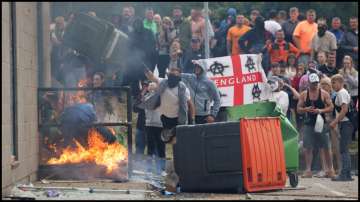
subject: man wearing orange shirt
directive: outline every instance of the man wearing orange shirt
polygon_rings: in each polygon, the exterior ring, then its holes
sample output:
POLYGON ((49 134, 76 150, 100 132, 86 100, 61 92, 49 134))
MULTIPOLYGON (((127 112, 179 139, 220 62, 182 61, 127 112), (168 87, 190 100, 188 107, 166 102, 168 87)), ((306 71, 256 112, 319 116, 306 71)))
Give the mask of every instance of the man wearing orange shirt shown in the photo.
POLYGON ((245 33, 251 29, 249 26, 244 25, 244 15, 238 15, 236 18, 236 25, 235 25, 229 29, 227 36, 227 49, 228 55, 237 55, 241 53, 242 52, 239 47, 238 45, 238 41, 240 37, 244 35, 245 33))
POLYGON ((294 31, 293 36, 293 40, 296 46, 299 50, 300 51, 300 55, 298 61, 300 63, 308 64, 309 58, 310 60, 311 48, 311 44, 313 37, 317 34, 318 28, 317 29, 317 24, 315 21, 316 17, 316 13, 315 10, 311 9, 307 11, 306 16, 306 20, 299 22, 294 31))
POLYGON ((291 43, 285 41, 285 35, 283 30, 277 30, 275 34, 276 40, 272 43, 268 43, 267 45, 267 49, 270 55, 271 64, 276 63, 274 62, 282 63, 284 66, 287 62, 288 54, 293 53, 297 56, 298 56, 298 49, 291 43))

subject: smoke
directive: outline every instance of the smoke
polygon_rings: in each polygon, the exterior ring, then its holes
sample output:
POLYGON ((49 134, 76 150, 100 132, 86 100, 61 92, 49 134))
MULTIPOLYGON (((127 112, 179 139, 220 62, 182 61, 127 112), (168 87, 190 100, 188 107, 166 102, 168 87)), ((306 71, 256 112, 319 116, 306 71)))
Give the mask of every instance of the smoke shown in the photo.
POLYGON ((165 178, 162 174, 162 173, 165 169, 165 161, 166 163, 166 167, 168 163, 166 159, 164 158, 152 157, 148 155, 140 154, 136 154, 134 157, 136 158, 132 160, 132 175, 130 179, 131 181, 135 181, 146 182, 153 185, 154 186, 160 188, 164 188, 165 184, 165 178))
MULTIPOLYGON (((52 53, 52 59, 57 58, 61 60, 54 60, 59 63, 52 67, 58 71, 53 72, 53 79, 56 79, 62 83, 64 87, 78 87, 79 81, 95 71, 100 71, 106 74, 105 80, 112 80, 115 73, 116 75, 115 79, 109 85, 119 86, 130 85, 133 90, 133 96, 139 93, 137 84, 139 80, 145 80, 144 71, 146 67, 153 69, 154 65, 152 62, 155 57, 148 47, 149 39, 143 36, 143 32, 127 34, 118 29, 113 32, 109 31, 107 22, 104 20, 95 20, 95 18, 77 14, 71 23, 65 28, 63 48, 52 53), (106 60, 98 60, 103 58, 107 56, 106 60)), ((56 165, 51 166, 47 165, 46 172, 54 174, 57 179, 91 180, 99 178, 107 178, 122 181, 127 178, 128 167, 126 163, 118 167, 120 168, 109 174, 106 174, 106 167, 89 163, 78 164, 56 165)), ((75 127, 79 127, 78 120, 83 120, 83 117, 88 113, 87 110, 83 110, 83 116, 79 112, 69 114, 73 121, 70 122, 76 126, 72 127, 62 124, 66 130, 63 134, 67 134, 72 137, 87 135, 85 131, 79 132, 75 127), (73 117, 75 114, 82 117, 73 117)), ((145 161, 141 163, 145 170, 150 170, 156 166, 154 162, 145 161)), ((103 131, 101 133, 108 139, 112 138, 113 136, 103 131)), ((152 46, 155 52, 155 42, 152 46)), ((97 112, 95 117, 99 118, 97 112)), ((93 120, 85 121, 87 122, 93 122, 93 120)), ((115 105, 114 108, 120 108, 115 105)), ((64 94, 68 95, 69 91, 64 94)), ((97 121, 103 122, 101 119, 97 121)))

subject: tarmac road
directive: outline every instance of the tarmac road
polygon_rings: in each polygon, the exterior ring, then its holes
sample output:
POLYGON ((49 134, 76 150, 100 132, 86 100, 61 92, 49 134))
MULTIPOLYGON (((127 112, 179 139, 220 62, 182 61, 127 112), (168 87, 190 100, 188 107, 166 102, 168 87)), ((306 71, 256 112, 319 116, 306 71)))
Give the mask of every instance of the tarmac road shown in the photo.
MULTIPOLYGON (((180 193, 176 195, 172 196, 158 196, 151 199, 184 199, 188 200, 192 199, 197 200, 201 199, 224 200, 244 200, 248 199, 257 200, 347 200, 345 199, 354 200, 358 200, 358 177, 354 175, 354 181, 348 182, 334 182, 327 178, 299 178, 298 190, 286 190, 267 192, 260 193, 240 194, 222 194, 200 193, 180 193)), ((287 187, 291 186, 287 182, 287 187)))
MULTIPOLYGON (((68 200, 72 199, 79 200, 106 200, 111 199, 126 200, 151 200, 155 199, 162 200, 358 200, 358 177, 354 175, 354 181, 348 182, 334 182, 326 178, 300 178, 298 189, 290 189, 258 193, 242 194, 225 194, 203 193, 180 193, 170 196, 165 196, 155 191, 151 193, 133 192, 129 193, 129 194, 116 192, 112 193, 95 193, 89 194, 89 192, 83 191, 63 191, 59 190, 60 196, 52 198, 46 197, 44 191, 35 192, 29 191, 39 200, 45 199, 50 200, 68 200)), ((151 190, 147 183, 143 182, 127 182, 123 183, 103 182, 95 182, 87 183, 75 182, 65 183, 53 182, 45 184, 38 181, 34 183, 34 186, 39 187, 77 187, 107 189, 128 190, 151 190)), ((289 187, 288 183, 285 187, 289 187)))

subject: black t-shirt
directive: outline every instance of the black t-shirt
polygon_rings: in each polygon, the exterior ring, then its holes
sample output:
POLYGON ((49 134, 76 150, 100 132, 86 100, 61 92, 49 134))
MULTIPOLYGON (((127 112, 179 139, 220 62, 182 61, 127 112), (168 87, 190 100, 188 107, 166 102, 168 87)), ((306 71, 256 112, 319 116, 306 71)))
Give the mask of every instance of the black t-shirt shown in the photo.
POLYGON ((338 74, 338 69, 335 67, 331 68, 333 67, 328 67, 328 66, 324 64, 325 65, 320 65, 318 69, 324 74, 329 77, 331 77, 336 74, 338 74))

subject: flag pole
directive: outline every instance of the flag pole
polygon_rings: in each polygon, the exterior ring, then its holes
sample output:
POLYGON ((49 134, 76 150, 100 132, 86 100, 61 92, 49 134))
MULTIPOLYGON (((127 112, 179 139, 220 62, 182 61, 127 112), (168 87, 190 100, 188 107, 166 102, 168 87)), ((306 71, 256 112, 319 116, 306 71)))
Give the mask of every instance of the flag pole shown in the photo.
POLYGON ((209 58, 210 54, 209 45, 209 25, 208 21, 209 23, 209 18, 208 11, 209 13, 208 6, 208 2, 204 2, 205 18, 205 35, 204 37, 205 41, 204 39, 205 45, 205 59, 209 58))

